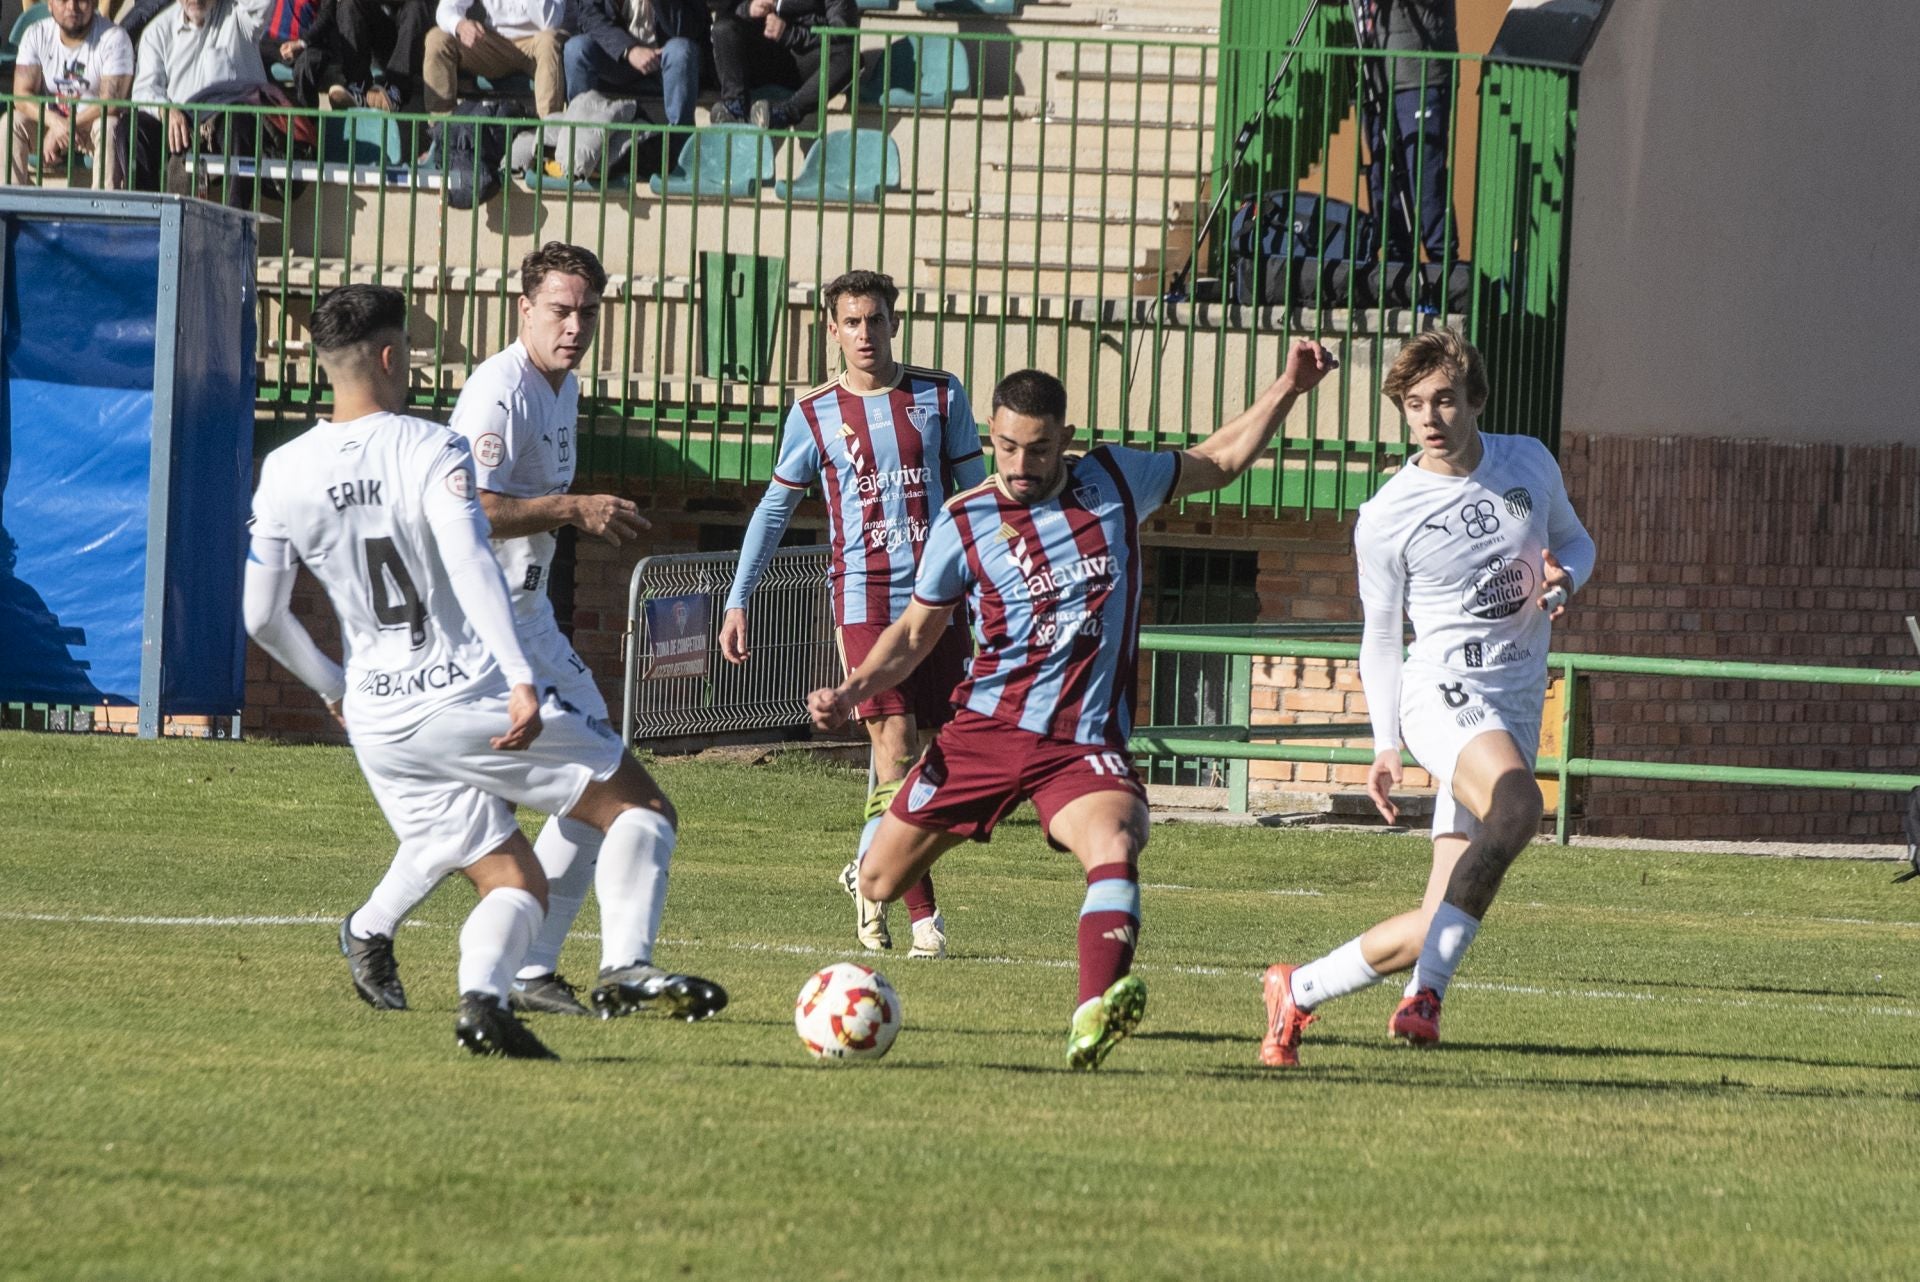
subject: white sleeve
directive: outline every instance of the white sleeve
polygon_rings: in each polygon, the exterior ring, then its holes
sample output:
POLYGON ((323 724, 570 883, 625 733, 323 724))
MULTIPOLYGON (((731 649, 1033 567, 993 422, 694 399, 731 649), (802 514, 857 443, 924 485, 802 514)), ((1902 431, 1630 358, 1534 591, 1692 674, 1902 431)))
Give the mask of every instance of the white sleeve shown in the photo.
POLYGON ((268 21, 269 0, 237 0, 235 18, 237 28, 247 43, 252 44, 257 42, 268 21))
POLYGON ((243 615, 247 632, 269 655, 328 702, 338 702, 345 694, 345 682, 343 669, 321 651, 288 607, 297 572, 297 561, 287 540, 256 535, 252 539, 245 569, 243 615))
POLYGON ((1386 544, 1364 512, 1356 526, 1355 548, 1364 623, 1359 659, 1360 674, 1372 728, 1376 753, 1401 746, 1399 715, 1401 675, 1404 661, 1405 567, 1397 551, 1386 544))
POLYGON ((510 685, 533 684, 534 674, 517 635, 511 601, 499 562, 489 546, 490 525, 474 495, 472 471, 464 441, 450 441, 429 476, 423 507, 450 584, 464 614, 485 647, 494 656, 510 685))
POLYGON ((1565 489, 1564 480, 1556 466, 1548 517, 1548 546, 1554 557, 1572 577, 1574 592, 1589 581, 1597 560, 1597 550, 1594 542, 1575 512, 1565 489))

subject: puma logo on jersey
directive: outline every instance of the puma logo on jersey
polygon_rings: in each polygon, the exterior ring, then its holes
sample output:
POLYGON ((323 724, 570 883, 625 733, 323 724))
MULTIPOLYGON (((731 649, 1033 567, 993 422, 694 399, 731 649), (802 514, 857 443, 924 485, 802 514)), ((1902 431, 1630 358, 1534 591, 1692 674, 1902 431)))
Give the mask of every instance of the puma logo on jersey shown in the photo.
POLYGON ((354 506, 384 505, 381 493, 382 480, 351 480, 329 487, 326 492, 335 511, 342 511, 354 506))

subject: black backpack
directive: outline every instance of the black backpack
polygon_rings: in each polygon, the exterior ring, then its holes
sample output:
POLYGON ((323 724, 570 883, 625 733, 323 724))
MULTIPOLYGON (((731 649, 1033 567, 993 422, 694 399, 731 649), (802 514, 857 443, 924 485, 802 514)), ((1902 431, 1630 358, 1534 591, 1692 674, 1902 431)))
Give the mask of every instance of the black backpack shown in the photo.
POLYGON ((1322 306, 1345 306, 1345 283, 1355 260, 1369 261, 1376 255, 1377 227, 1372 215, 1346 202, 1312 192, 1272 191, 1257 201, 1249 197, 1235 209, 1228 234, 1233 300, 1240 303, 1283 303, 1289 301, 1322 306), (1255 282, 1256 245, 1261 279, 1255 282))
POLYGON ((465 211, 487 203, 500 191, 509 147, 509 127, 505 125, 485 125, 468 118, 499 119, 512 117, 516 112, 511 104, 496 100, 465 100, 457 104, 452 118, 433 125, 432 144, 433 166, 444 175, 446 204, 465 211))

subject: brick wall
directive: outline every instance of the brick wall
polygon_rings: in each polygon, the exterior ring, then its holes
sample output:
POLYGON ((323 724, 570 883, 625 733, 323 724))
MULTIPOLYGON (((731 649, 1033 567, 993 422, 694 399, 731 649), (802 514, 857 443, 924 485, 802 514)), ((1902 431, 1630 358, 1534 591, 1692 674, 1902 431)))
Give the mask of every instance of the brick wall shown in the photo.
MULTIPOLYGON (((1600 549, 1599 569, 1556 638, 1556 648, 1604 653, 1907 668, 1916 666, 1902 617, 1920 607, 1920 449, 1568 436, 1562 451, 1568 486, 1600 549)), ((1595 751, 1601 756, 1920 774, 1920 692, 1745 682, 1595 677, 1592 688, 1595 751)), ((1892 794, 1591 780, 1582 830, 1602 834, 1661 837, 1894 839, 1900 799, 1892 794)), ((1262 619, 1272 621, 1356 620, 1350 520, 1191 515, 1156 518, 1146 528, 1148 543, 1256 548, 1262 619)), ((627 580, 637 553, 582 538, 577 545, 575 643, 616 707, 627 580)), ((1343 717, 1363 726, 1352 743, 1366 746, 1365 709, 1353 665, 1276 659, 1255 665, 1254 716, 1262 724, 1343 717)), ((702 525, 742 526, 754 495, 731 489, 633 494, 655 523, 646 551, 692 550, 702 525)), ((326 738, 330 728, 316 702, 255 650, 250 656, 247 733, 326 738)), ((1365 768, 1255 763, 1256 788, 1358 789, 1365 768)), ((294 608, 331 650, 336 644, 332 618, 304 573, 294 608)), ((808 503, 798 521, 819 525, 819 505, 808 503)), ((1428 785, 1416 770, 1408 786, 1428 785)))

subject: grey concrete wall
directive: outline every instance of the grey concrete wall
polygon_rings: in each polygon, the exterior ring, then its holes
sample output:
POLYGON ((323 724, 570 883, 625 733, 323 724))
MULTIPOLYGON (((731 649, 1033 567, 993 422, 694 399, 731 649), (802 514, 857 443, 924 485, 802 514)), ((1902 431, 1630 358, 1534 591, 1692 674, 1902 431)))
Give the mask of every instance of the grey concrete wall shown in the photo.
POLYGON ((1576 167, 1565 428, 1571 432, 1735 437, 1844 444, 1914 440, 1909 384, 1920 359, 1913 309, 1920 296, 1920 93, 1914 77, 1920 10, 1911 0, 1851 0, 1838 4, 1753 0, 1734 5, 1687 0, 1625 0, 1613 6, 1582 74, 1576 167))

